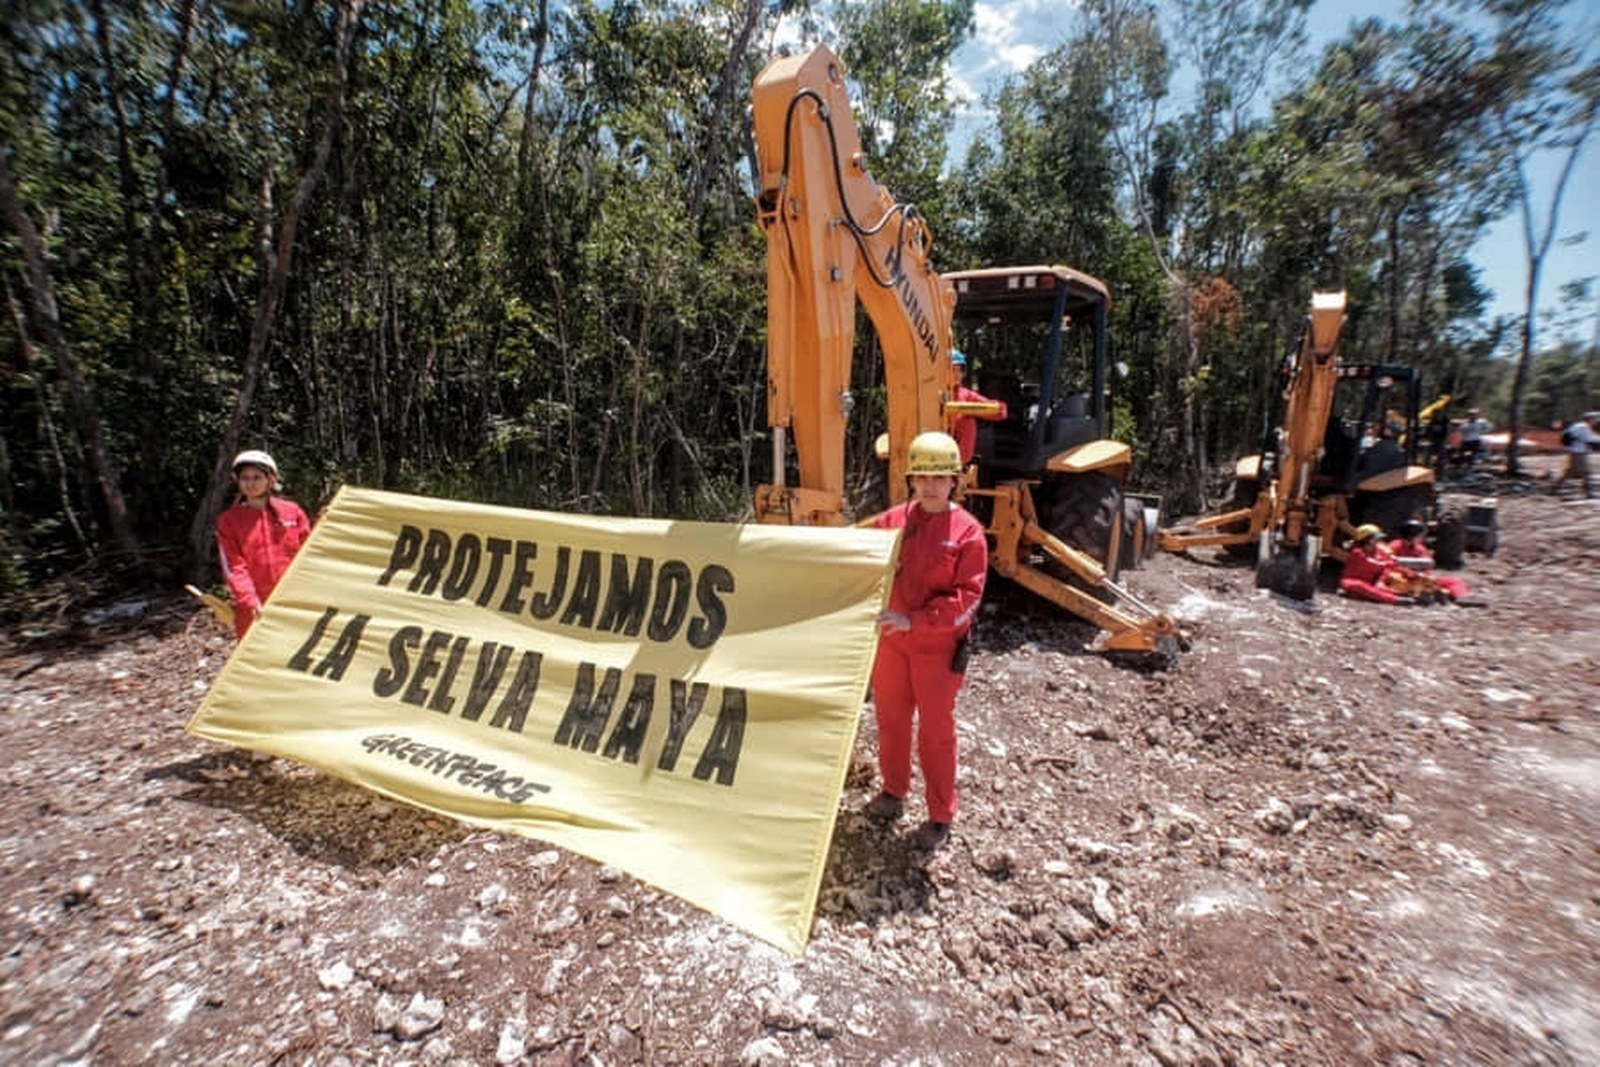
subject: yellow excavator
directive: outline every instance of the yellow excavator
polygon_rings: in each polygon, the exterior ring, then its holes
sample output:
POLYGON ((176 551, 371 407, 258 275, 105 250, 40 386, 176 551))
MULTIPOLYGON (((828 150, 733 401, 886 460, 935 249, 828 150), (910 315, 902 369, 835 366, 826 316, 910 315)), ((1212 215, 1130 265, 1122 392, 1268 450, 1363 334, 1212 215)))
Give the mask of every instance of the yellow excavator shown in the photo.
POLYGON ((826 47, 776 58, 759 74, 752 93, 760 174, 757 217, 768 241, 768 421, 772 434, 772 481, 755 492, 754 515, 764 523, 844 524, 852 520, 846 497, 846 428, 855 405, 850 386, 858 299, 871 320, 883 354, 887 431, 879 453, 887 460, 890 503, 905 499, 904 458, 911 438, 926 430, 950 430, 960 416, 997 417, 1000 403, 957 401, 952 357, 958 328, 991 377, 1007 417, 984 423, 964 501, 989 530, 992 570, 1100 627, 1094 649, 1145 666, 1174 664, 1183 639, 1174 621, 1139 600, 1115 579, 1145 531, 1121 492, 1132 460, 1128 445, 1104 439, 1107 291, 1097 280, 1064 266, 1034 266, 939 273, 931 265, 932 234, 915 207, 895 200, 868 172, 840 62, 826 47), (1072 368, 1074 352, 1086 356, 1087 370, 1072 368))
MULTIPOLYGON (((1339 359, 1339 342, 1345 318, 1346 294, 1342 292, 1315 292, 1298 349, 1284 364, 1284 414, 1271 446, 1261 454, 1242 458, 1236 465, 1232 507, 1223 512, 1159 532, 1160 547, 1180 553, 1203 547, 1219 547, 1232 554, 1257 557, 1258 585, 1303 600, 1313 597, 1317 568, 1323 555, 1342 563, 1356 525, 1369 522, 1391 532, 1407 519, 1420 518, 1435 508, 1434 471, 1416 463, 1420 383, 1413 368, 1378 364, 1344 364, 1339 359)), ((1440 565, 1450 565, 1440 551, 1440 565)))

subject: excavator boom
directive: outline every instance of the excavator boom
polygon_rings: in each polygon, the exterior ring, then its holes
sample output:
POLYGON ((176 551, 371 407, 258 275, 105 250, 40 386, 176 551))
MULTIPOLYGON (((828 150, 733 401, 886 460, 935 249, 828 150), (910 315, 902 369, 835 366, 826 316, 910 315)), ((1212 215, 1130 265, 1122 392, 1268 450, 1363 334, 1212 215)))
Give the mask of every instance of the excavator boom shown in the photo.
POLYGON ((840 63, 828 49, 819 47, 804 55, 776 58, 758 77, 752 94, 760 171, 759 221, 768 241, 768 422, 774 430, 774 484, 760 489, 755 510, 761 522, 844 523, 845 427, 854 402, 849 390, 857 298, 865 306, 894 374, 888 376, 887 414, 891 494, 903 495, 904 447, 920 430, 945 426, 944 404, 953 386, 948 347, 955 290, 930 266, 931 237, 919 212, 898 202, 869 176, 840 63), (793 436, 801 490, 785 486, 785 436, 793 436))
POLYGON ((845 489, 847 426, 854 404, 850 389, 857 300, 872 322, 883 355, 887 428, 883 443, 890 503, 906 499, 905 458, 911 439, 927 430, 951 430, 959 417, 1007 419, 1007 403, 956 398, 952 326, 960 288, 969 295, 968 311, 996 323, 1029 311, 1052 375, 1061 360, 1062 338, 1074 315, 1097 339, 1093 378, 1057 408, 1047 387, 1022 404, 1006 427, 1009 440, 1027 441, 998 479, 991 462, 971 486, 993 545, 991 563, 995 570, 1113 633, 1107 651, 1146 653, 1167 662, 1177 654, 1177 630, 1170 620, 1149 610, 1113 581, 1123 519, 1120 484, 1128 468, 1128 446, 1097 439, 1103 423, 1106 291, 1098 281, 1063 267, 997 268, 942 276, 931 266, 932 235, 914 206, 898 202, 869 175, 839 59, 822 46, 802 55, 776 58, 757 78, 752 95, 759 170, 758 219, 768 241, 768 420, 773 439, 772 482, 757 489, 753 508, 758 522, 837 525, 849 521, 845 489), (1052 534, 1067 513, 1090 525, 1094 506, 1110 503, 1107 566, 1052 534), (1035 514, 1034 487, 1046 480, 1054 490, 1046 496, 1054 521, 1040 522, 1035 514), (793 445, 796 484, 789 484, 789 444, 793 445), (1034 561, 1048 557, 1053 574, 1034 561), (1112 607, 1086 590, 1118 601, 1112 607))

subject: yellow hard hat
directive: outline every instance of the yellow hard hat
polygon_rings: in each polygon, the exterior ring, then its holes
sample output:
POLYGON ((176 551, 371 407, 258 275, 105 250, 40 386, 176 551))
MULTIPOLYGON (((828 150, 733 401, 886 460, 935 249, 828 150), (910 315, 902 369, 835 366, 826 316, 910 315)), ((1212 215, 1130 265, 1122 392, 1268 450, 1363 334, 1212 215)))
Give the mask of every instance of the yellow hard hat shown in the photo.
POLYGON ((1357 527, 1354 534, 1355 540, 1359 542, 1382 533, 1381 527, 1371 523, 1366 523, 1357 527))
POLYGON ((959 476, 962 472, 959 444, 949 435, 938 431, 927 431, 912 440, 908 450, 906 475, 946 475, 959 476))

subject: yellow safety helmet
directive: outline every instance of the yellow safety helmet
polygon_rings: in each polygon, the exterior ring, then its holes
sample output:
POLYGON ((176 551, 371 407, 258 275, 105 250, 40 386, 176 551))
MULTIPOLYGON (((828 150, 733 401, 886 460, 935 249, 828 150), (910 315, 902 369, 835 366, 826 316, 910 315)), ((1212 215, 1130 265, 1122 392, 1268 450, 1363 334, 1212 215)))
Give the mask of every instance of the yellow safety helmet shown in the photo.
POLYGON ((1371 537, 1381 534, 1383 531, 1377 524, 1367 523, 1357 527, 1354 533, 1355 540, 1358 542, 1364 541, 1371 537))
POLYGON ((950 435, 937 431, 929 431, 918 435, 909 446, 905 473, 909 476, 922 475, 944 475, 959 476, 962 472, 959 444, 950 435))

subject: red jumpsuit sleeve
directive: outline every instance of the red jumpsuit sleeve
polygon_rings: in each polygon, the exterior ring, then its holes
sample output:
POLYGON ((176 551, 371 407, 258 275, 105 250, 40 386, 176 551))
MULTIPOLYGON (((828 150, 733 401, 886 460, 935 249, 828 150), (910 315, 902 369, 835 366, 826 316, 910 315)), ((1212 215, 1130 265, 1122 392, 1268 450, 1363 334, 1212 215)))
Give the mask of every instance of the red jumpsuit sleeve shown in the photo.
POLYGON ((311 531, 311 523, 304 510, 298 504, 291 504, 294 516, 297 520, 296 530, 296 539, 290 547, 290 556, 293 557, 309 538, 311 531))
POLYGON ((230 512, 226 511, 218 519, 216 534, 222 572, 232 594, 236 610, 252 613, 260 607, 260 599, 249 571, 246 549, 234 524, 229 521, 230 512))
POLYGON ((962 512, 959 532, 956 536, 954 578, 951 588, 931 594, 921 606, 909 613, 913 631, 924 629, 951 631, 958 636, 970 629, 983 595, 988 571, 987 542, 982 528, 970 514, 962 512))

